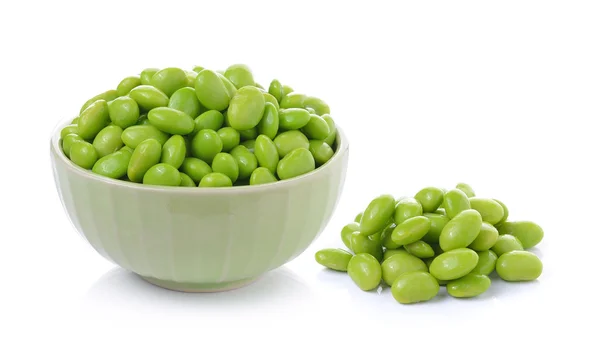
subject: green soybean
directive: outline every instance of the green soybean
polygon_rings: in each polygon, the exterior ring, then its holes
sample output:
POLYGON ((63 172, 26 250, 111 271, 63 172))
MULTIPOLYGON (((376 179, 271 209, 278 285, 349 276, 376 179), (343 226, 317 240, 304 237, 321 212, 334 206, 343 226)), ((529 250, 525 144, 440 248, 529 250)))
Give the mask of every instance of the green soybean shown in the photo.
POLYGON ((177 90, 186 86, 188 81, 186 73, 182 69, 174 67, 169 67, 158 71, 151 77, 150 84, 160 90, 168 96, 170 96, 177 90))
POLYGON ((319 98, 313 96, 309 96, 305 98, 304 103, 304 107, 313 109, 318 116, 321 116, 325 114, 330 114, 330 108, 328 104, 326 102, 319 98))
POLYGON ((269 87, 268 92, 280 103, 282 99, 284 94, 283 93, 283 87, 279 80, 275 79, 273 79, 270 84, 269 87))
POLYGON ((140 74, 140 80, 142 85, 150 85, 152 77, 160 70, 157 68, 145 68, 140 74))
POLYGON ((223 146, 222 150, 225 152, 229 152, 235 147, 239 145, 240 141, 240 133, 233 128, 229 127, 223 127, 217 131, 218 134, 222 142, 223 146))
POLYGON ((315 260, 320 264, 330 269, 343 272, 347 271, 348 265, 353 255, 345 250, 332 248, 328 248, 320 250, 315 253, 315 260))
POLYGON ((238 179, 239 173, 239 169, 236 160, 230 154, 226 153, 218 153, 213 159, 211 167, 214 173, 215 172, 224 174, 230 178, 232 183, 238 179))
POLYGON ((169 139, 169 135, 161 131, 157 128, 151 125, 134 125, 136 126, 131 126, 125 129, 124 130, 121 136, 123 143, 130 148, 135 149, 137 145, 145 140, 150 139, 155 139, 162 145, 169 139))
POLYGON ((391 288, 392 295, 397 302, 403 304, 411 304, 428 301, 434 298, 438 294, 440 287, 438 281, 430 274, 425 271, 406 272, 396 279, 391 288))
POLYGON ((439 239, 442 231, 445 226, 449 221, 449 220, 445 215, 436 213, 424 213, 424 216, 430 220, 430 228, 427 233, 423 238, 424 241, 428 243, 439 243, 439 239))
POLYGON ((200 115, 201 111, 205 111, 203 107, 200 104, 196 95, 195 89, 191 87, 183 87, 172 94, 169 99, 168 106, 170 108, 178 110, 185 113, 193 119, 194 119, 200 115))
POLYGON ((426 187, 419 191, 414 197, 421 205, 424 213, 428 213, 435 212, 439 208, 443 201, 444 196, 444 192, 440 189, 436 187, 426 187))
POLYGON ((271 103, 276 109, 278 114, 279 108, 279 104, 277 100, 271 94, 267 93, 263 93, 263 94, 265 101, 265 106, 266 104, 267 103, 271 103))
POLYGON ((224 117, 222 113, 216 110, 208 110, 195 118, 195 125, 194 134, 198 133, 201 130, 205 129, 209 129, 217 131, 223 126, 224 122, 224 117))
POLYGON ((287 85, 283 85, 282 87, 283 91, 283 96, 286 96, 291 93, 294 92, 293 88, 291 86, 287 85))
POLYGON ((499 225, 498 226, 498 232, 503 235, 508 234, 515 236, 521 243, 524 249, 528 249, 533 247, 540 243, 543 239, 544 233, 543 229, 537 224, 531 221, 514 221, 510 222, 505 222, 499 225))
POLYGON ((256 83, 254 79, 253 75, 250 69, 247 65, 241 64, 234 64, 225 69, 224 75, 237 89, 241 89, 242 87, 250 85, 254 86, 256 83))
POLYGON ((484 251, 490 249, 496 242, 499 236, 498 230, 493 226, 488 223, 483 222, 481 226, 481 230, 475 239, 468 247, 476 251, 484 251))
POLYGON ((143 177, 143 184, 149 185, 170 186, 180 186, 181 182, 181 177, 178 170, 174 167, 168 164, 163 163, 159 163, 149 168, 145 173, 143 177))
POLYGON ((231 88, 232 84, 226 84, 226 82, 230 82, 226 79, 221 78, 217 73, 211 70, 205 69, 198 73, 195 84, 196 95, 200 103, 206 108, 210 110, 216 110, 221 111, 227 108, 232 97, 231 88))
POLYGON ((192 118, 183 112, 176 109, 165 107, 151 109, 147 115, 150 123, 165 133, 171 134, 186 135, 192 133, 195 127, 195 123, 192 118))
POLYGON ((253 128, 239 131, 240 137, 241 140, 244 141, 250 140, 254 140, 259 136, 258 131, 256 127, 253 128))
POLYGON ((200 159, 192 157, 186 157, 183 162, 180 168, 182 172, 188 175, 195 183, 199 183, 203 177, 212 172, 210 165, 204 161, 200 159))
POLYGON ((118 84, 118 85, 116 89, 117 93, 117 96, 124 96, 128 94, 132 89, 142 84, 139 76, 130 76, 125 78, 118 84))
POLYGON ((72 146, 75 142, 82 141, 84 141, 80 136, 76 134, 70 133, 65 136, 62 140, 62 147, 64 152, 66 156, 70 158, 70 150, 72 146))
POLYGON ((408 254, 408 252, 404 249, 386 249, 384 252, 383 259, 384 261, 393 256, 399 254, 408 254))
POLYGON ((393 241, 391 236, 393 232, 396 227, 396 224, 392 222, 391 224, 390 224, 382 230, 381 234, 381 238, 382 244, 386 249, 397 249, 401 247, 402 246, 398 244, 393 241))
POLYGON ((138 104, 139 108, 145 111, 149 111, 152 109, 159 107, 165 107, 168 105, 169 99, 167 95, 160 90, 153 86, 149 85, 141 85, 131 90, 128 96, 134 100, 138 104))
POLYGON ((208 163, 212 163, 213 159, 216 155, 222 151, 223 144, 219 136, 216 131, 208 129, 203 129, 196 134, 192 140, 192 155, 208 163))
POLYGON ((77 135, 78 131, 78 129, 77 124, 72 124, 63 128, 60 133, 61 139, 63 139, 69 134, 73 134, 77 135))
POLYGON ((496 202, 502 206, 504 214, 502 218, 498 223, 497 223, 493 225, 497 226, 503 223, 507 220, 509 216, 509 212, 508 208, 502 201, 495 199, 494 199, 496 202))
POLYGON ((237 90, 230 103, 227 114, 229 124, 237 130, 245 130, 253 128, 257 126, 261 120, 265 109, 265 101, 262 92, 257 88, 253 86, 246 86, 237 90))
POLYGON ((113 100, 118 97, 117 91, 115 90, 109 90, 107 91, 99 94, 91 98, 83 104, 80 110, 80 114, 89 106, 95 102, 99 100, 103 100, 107 102, 107 103, 113 100))
POLYGON ((97 153, 99 158, 103 157, 112 153, 120 149, 124 144, 121 137, 123 132, 123 129, 116 125, 111 125, 102 129, 96 136, 93 141, 93 145, 97 153))
POLYGON ((481 216, 476 210, 468 209, 459 213, 444 226, 440 235, 439 244, 444 251, 449 251, 455 249, 464 248, 471 244, 476 239, 480 232, 482 227, 482 221, 481 216))
POLYGON ((309 150, 313 156, 317 165, 319 166, 324 164, 334 155, 334 151, 328 144, 321 140, 309 140, 309 150))
POLYGON ((470 197, 469 200, 471 208, 477 210, 481 214, 483 221, 487 222, 494 225, 501 221, 504 216, 504 212, 502 206, 496 201, 492 199, 483 198, 477 197, 470 197))
POLYGON ((350 250, 352 250, 352 234, 360 230, 360 226, 358 222, 353 222, 346 225, 342 228, 340 233, 341 239, 345 246, 350 250))
POLYGON ((382 230, 393 215, 394 211, 395 200, 393 196, 389 194, 382 194, 371 200, 370 202, 364 211, 360 224, 360 232, 364 235, 372 235, 382 230))
POLYGON ((272 140, 265 135, 261 135, 256 138, 254 149, 254 153, 258 162, 258 166, 267 168, 270 172, 274 174, 277 170, 278 162, 280 161, 276 146, 272 140))
MULTIPOLYGON (((186 87, 191 87, 192 89, 195 85, 195 80, 197 76, 197 72, 194 71, 184 70, 186 74, 186 80, 187 78, 186 87)), ((194 91, 195 93, 195 90, 194 91)))
POLYGON ((403 253, 397 253, 384 260, 381 265, 382 271, 382 277, 385 283, 391 286, 398 277, 404 273, 416 271, 428 271, 427 267, 424 261, 415 256, 408 253, 407 251, 403 253))
POLYGON ((77 126, 79 136, 85 140, 92 140, 103 128, 108 125, 110 120, 108 112, 108 106, 106 100, 97 100, 88 106, 81 114, 77 126))
POLYGON ((203 177, 199 184, 199 187, 230 187, 232 186, 232 182, 230 178, 228 176, 221 173, 210 173, 203 177))
POLYGON ((350 240, 351 249, 355 254, 366 253, 370 254, 374 257, 380 262, 383 258, 383 250, 379 240, 363 235, 358 231, 351 233, 350 240))
POLYGON ((279 109, 279 126, 281 130, 296 130, 302 128, 307 125, 310 119, 310 115, 308 111, 304 109, 300 108, 290 108, 286 109, 279 109))
MULTIPOLYGON (((128 165, 127 174, 128 178, 133 182, 142 182, 145 178, 145 173, 152 167, 159 163, 161 158, 161 151, 162 147, 160 143, 153 139, 147 139, 139 144, 134 150, 131 157, 128 165)), ((178 173, 176 177, 180 178, 178 173)), ((150 179, 154 179, 156 175, 150 179)))
POLYGON ((498 259, 496 263, 496 271, 500 278, 506 281, 512 282, 527 281, 532 281, 538 278, 543 273, 543 265, 540 259, 535 254, 528 251, 518 250, 513 251, 502 254, 498 259))
POLYGON ((465 276, 447 283, 446 286, 447 291, 450 296, 458 298, 468 298, 477 296, 482 294, 488 290, 491 285, 491 280, 486 275, 472 274, 467 274, 465 276))
POLYGON ((299 148, 309 149, 310 146, 308 138, 301 132, 298 130, 292 130, 280 133, 273 141, 277 149, 278 154, 280 158, 284 157, 293 150, 299 148))
POLYGON ((431 224, 429 219, 423 216, 417 216, 408 219, 397 225, 391 235, 392 241, 398 245, 402 246, 413 243, 419 240, 425 236, 430 228, 431 224))
POLYGON ((397 202, 395 209, 394 216, 394 220, 396 223, 398 225, 408 219, 413 217, 420 216, 423 214, 422 206, 416 199, 412 198, 405 198, 397 202))
POLYGON ((478 256, 478 262, 474 269, 471 272, 472 274, 489 275, 495 270, 496 263, 498 256, 491 250, 477 252, 478 256))
POLYGON ((271 139, 274 139, 277 135, 279 127, 279 116, 278 109, 271 103, 265 103, 264 110, 262 117, 257 127, 257 130, 259 134, 265 135, 271 139))
POLYGON ((113 153, 99 159, 94 165, 91 172, 107 177, 115 179, 119 179, 123 177, 127 174, 128 165, 132 155, 132 151, 123 148, 113 153))
POLYGON ((247 148, 250 152, 254 153, 255 145, 255 139, 251 139, 253 140, 247 140, 240 143, 240 145, 242 145, 247 148))
POLYGON ((287 94, 283 96, 281 101, 280 102, 280 107, 283 108, 304 108, 304 103, 307 97, 306 95, 298 93, 293 92, 287 94))
POLYGON ((468 198, 475 197, 475 193, 471 186, 465 183, 458 183, 455 188, 463 192, 468 198))
POLYGON ((185 139, 180 135, 173 135, 166 141, 162 147, 162 151, 160 159, 160 163, 164 163, 169 164, 176 168, 180 168, 187 154, 186 145, 185 139))
POLYGON ((447 216, 451 219, 463 211, 471 208, 470 204, 469 199, 466 194, 462 191, 458 189, 452 189, 445 193, 443 203, 444 208, 447 216))
POLYGON ((324 139, 324 142, 331 146, 333 148, 335 141, 336 143, 337 132, 337 128, 334 121, 330 115, 328 114, 324 114, 326 115, 321 116, 327 123, 328 124, 330 133, 329 133, 328 137, 324 139))
POLYGON ((257 185, 270 183, 277 182, 276 178, 267 168, 263 167, 259 167, 255 169, 254 170, 250 175, 249 184, 252 185, 257 185))
POLYGON ((347 267, 347 271, 349 276, 356 285, 363 291, 369 291, 378 287, 381 283, 382 273, 381 266, 378 260, 374 257, 372 255, 363 253, 354 255, 350 260, 347 267))
POLYGON ((98 159, 98 154, 96 150, 93 145, 85 141, 81 140, 82 141, 75 141, 72 145, 70 149, 70 158, 72 162, 81 167, 85 169, 92 169, 92 168, 98 159))
POLYGON ((492 248, 491 248, 499 257, 503 254, 512 251, 517 250, 521 251, 524 250, 521 242, 515 236, 507 234, 499 236, 496 242, 492 248))
POLYGON ((472 271, 478 263, 478 254, 473 250, 466 248, 459 248, 448 251, 434 258, 429 268, 430 273, 436 278, 440 280, 453 280, 462 277, 472 271))
POLYGON ((182 172, 180 172, 181 181, 180 186, 185 187, 196 187, 196 183, 191 179, 191 177, 186 174, 182 172))
POLYGON ((136 101, 131 98, 127 96, 121 96, 112 101, 108 103, 108 109, 109 117, 112 123, 124 129, 130 126, 135 125, 138 120, 140 116, 139 107, 136 101))
POLYGON ((433 249, 430 245, 425 242, 421 240, 408 244, 404 244, 404 249, 410 253, 410 254, 415 256, 419 258, 427 258, 432 257, 436 254, 435 253, 433 249))
POLYGON ((251 152, 243 145, 238 145, 231 150, 230 153, 236 161, 238 165, 239 173, 239 179, 248 179, 258 166, 258 162, 255 155, 251 152))
POLYGON ((302 128, 302 132, 310 139, 322 140, 326 139, 329 135, 330 131, 329 130, 329 126, 325 120, 321 117, 315 114, 310 114, 308 123, 302 128))

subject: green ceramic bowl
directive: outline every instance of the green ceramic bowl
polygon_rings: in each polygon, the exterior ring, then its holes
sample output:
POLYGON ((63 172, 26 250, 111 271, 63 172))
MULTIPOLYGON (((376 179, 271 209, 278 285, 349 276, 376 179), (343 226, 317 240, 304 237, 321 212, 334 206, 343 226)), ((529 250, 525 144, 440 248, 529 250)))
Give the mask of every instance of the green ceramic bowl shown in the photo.
POLYGON ((51 137, 51 160, 58 193, 69 219, 78 231, 98 253, 119 266, 135 273, 152 283, 168 289, 192 292, 207 292, 234 289, 249 283, 268 271, 278 268, 301 254, 319 236, 330 220, 343 188, 348 160, 349 146, 343 132, 338 128, 336 153, 327 163, 312 172, 296 178, 263 185, 220 188, 165 187, 144 185, 105 178, 83 169, 72 163, 63 153, 60 147, 60 131, 65 125, 59 125, 51 137))

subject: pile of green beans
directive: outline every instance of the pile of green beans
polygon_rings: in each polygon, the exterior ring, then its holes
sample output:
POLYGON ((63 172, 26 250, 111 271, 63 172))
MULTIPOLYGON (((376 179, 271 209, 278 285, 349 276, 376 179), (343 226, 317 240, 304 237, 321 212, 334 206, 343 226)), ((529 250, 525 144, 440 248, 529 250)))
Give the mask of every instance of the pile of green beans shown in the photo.
POLYGON ((67 126, 61 130, 61 146, 66 156, 76 165, 105 177, 150 185, 196 187, 222 187, 265 184, 293 178, 313 171, 327 162, 335 153, 337 132, 328 104, 319 98, 299 93, 274 78, 266 90, 255 81, 253 73, 246 64, 233 64, 223 71, 215 71, 198 66, 190 70, 172 67, 162 69, 147 68, 137 75, 124 78, 116 87, 93 97, 84 103, 78 116, 67 126))
POLYGON ((369 203, 365 210, 357 215, 354 221, 341 228, 341 239, 348 250, 340 248, 330 248, 319 250, 315 255, 316 262, 327 268, 348 273, 353 282, 363 291, 371 291, 385 285, 390 286, 392 295, 398 303, 408 304, 428 301, 439 295, 440 286, 445 286, 447 294, 456 298, 466 298, 480 296, 492 286, 490 276, 495 272, 500 279, 509 282, 534 281, 542 274, 543 266, 537 255, 528 250, 540 243, 544 236, 543 229, 534 222, 522 220, 510 221, 508 207, 498 199, 478 197, 468 184, 460 183, 451 190, 427 186, 411 197, 396 198, 388 194, 379 195, 369 203))

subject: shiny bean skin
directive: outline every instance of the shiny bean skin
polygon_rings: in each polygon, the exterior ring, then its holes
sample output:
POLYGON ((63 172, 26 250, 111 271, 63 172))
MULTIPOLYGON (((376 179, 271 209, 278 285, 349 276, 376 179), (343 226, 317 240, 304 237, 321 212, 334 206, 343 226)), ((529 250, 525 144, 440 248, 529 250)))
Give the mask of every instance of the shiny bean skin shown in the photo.
POLYGON ((192 155, 210 164, 215 156, 222 151, 223 144, 219 136, 216 131, 209 129, 203 129, 197 133, 194 137, 192 141, 192 155))
POLYGON ((443 203, 444 208, 447 216, 450 220, 463 211, 471 208, 469 199, 466 194, 462 191, 458 189, 452 189, 445 193, 443 203))
POLYGON ((180 168, 187 154, 186 145, 185 139, 180 135, 173 135, 168 139, 162 147, 162 151, 160 161, 160 163, 164 163, 169 164, 174 167, 178 169, 180 168))
POLYGON ((490 275, 495 269, 496 262, 499 257, 491 250, 477 252, 478 256, 478 262, 475 268, 470 272, 473 274, 490 275))
POLYGON ((381 266, 376 258, 369 254, 363 254, 354 255, 349 262, 347 268, 348 274, 354 283, 363 291, 369 291, 375 289, 380 285, 382 276, 381 266))
POLYGON ((528 249, 533 247, 537 245, 542 241, 544 236, 544 232, 542 228, 537 224, 533 222, 529 221, 513 221, 511 222, 505 222, 498 225, 498 232, 501 234, 509 234, 515 236, 521 243, 524 249, 528 249))
MULTIPOLYGON (((142 182, 145 176, 145 173, 152 167, 159 163, 161 158, 161 151, 162 147, 160 143, 153 139, 147 139, 139 144, 134 150, 129 162, 127 172, 128 178, 133 182, 142 182)), ((180 182, 179 174, 177 172, 177 176, 180 182)))
POLYGON ((146 171, 143 177, 143 184, 149 185, 168 186, 180 186, 181 182, 181 177, 178 170, 169 164, 160 163, 153 166, 146 171))
POLYGON ((128 165, 132 155, 132 151, 125 149, 121 149, 113 153, 105 156, 99 159, 94 165, 91 172, 107 177, 115 179, 119 179, 125 176, 127 172, 128 165))
POLYGON ((121 148, 124 144, 121 137, 123 132, 123 129, 116 125, 111 125, 102 129, 96 136, 93 141, 93 145, 98 154, 99 159, 100 158, 115 152, 121 148))
POLYGON ((218 153, 213 159, 211 167, 213 171, 219 173, 224 174, 230 178, 232 183, 236 182, 238 178, 239 174, 239 170, 238 165, 234 157, 227 153, 218 153))
POLYGON ((511 251, 504 254, 499 257, 496 263, 496 271, 500 278, 506 281, 512 282, 531 281, 535 280, 543 273, 543 265, 540 259, 532 252, 520 250, 514 250, 516 251, 511 251))
POLYGON ((480 231, 478 235, 475 239, 468 247, 476 251, 484 251, 490 249, 496 242, 499 236, 498 230, 493 226, 488 223, 483 222, 480 231))
POLYGON ((319 140, 309 140, 309 150, 312 154, 314 158, 317 165, 319 166, 324 164, 333 157, 334 153, 333 149, 329 145, 323 141, 319 140))
POLYGON ((447 283, 446 286, 447 291, 450 296, 458 298, 465 298, 474 297, 482 294, 488 290, 491 285, 491 280, 486 275, 470 274, 465 275, 465 276, 447 283))
POLYGON ((109 124, 110 120, 107 102, 104 100, 99 100, 89 105, 81 114, 77 124, 78 134, 82 139, 90 141, 105 127, 109 124))
POLYGON ((135 125, 140 117, 139 107, 136 101, 131 98, 127 96, 123 96, 117 98, 109 103, 108 104, 108 109, 109 117, 112 123, 124 129, 130 126, 135 125))
POLYGON ((343 272, 347 271, 348 265, 353 255, 347 251, 340 249, 328 248, 317 251, 315 255, 315 260, 321 265, 330 269, 343 272))
POLYGON ((440 280, 453 280, 462 277, 472 271, 478 263, 478 254, 473 250, 466 248, 459 248, 448 251, 434 258, 429 268, 430 273, 436 278, 440 280))
POLYGON ((279 116, 278 109, 273 104, 269 103, 265 103, 264 112, 260 121, 257 127, 258 133, 266 136, 273 140, 277 135, 279 127, 279 116))
POLYGON ((128 94, 132 89, 142 84, 139 76, 130 76, 125 78, 118 84, 118 85, 116 89, 117 93, 117 96, 124 96, 128 94))
POLYGON ((169 99, 167 95, 155 87, 150 85, 141 85, 131 90, 128 96, 133 99, 138 104, 139 108, 145 111, 149 111, 152 109, 159 107, 165 107, 168 105, 169 99))
POLYGON ((254 153, 260 167, 264 167, 268 169, 271 173, 275 174, 277 170, 278 164, 280 160, 275 143, 265 135, 261 135, 256 138, 254 149, 254 153))
POLYGON ((477 210, 481 214, 483 221, 487 222, 494 225, 501 221, 504 216, 504 212, 502 207, 496 200, 484 198, 476 197, 469 198, 471 208, 477 210))
POLYGON ((426 235, 430 228, 431 224, 429 219, 423 216, 417 216, 408 219, 397 225, 391 235, 392 241, 398 245, 403 246, 409 244, 414 243, 418 241, 426 235))
POLYGON ((199 183, 203 177, 212 172, 210 165, 204 161, 200 159, 192 157, 186 157, 183 162, 180 168, 182 172, 188 175, 195 183, 199 183))
POLYGON ((383 229, 394 214, 395 198, 389 194, 382 194, 371 200, 370 202, 364 211, 360 224, 360 232, 364 235, 371 235, 383 229))
POLYGON ((395 209, 394 218, 396 224, 400 224, 406 220, 413 217, 420 216, 423 214, 422 206, 416 199, 412 198, 406 198, 397 202, 395 209))
POLYGON ((223 174, 219 173, 210 173, 203 177, 199 184, 199 187, 231 187, 232 185, 231 179, 227 176, 223 174))
POLYGON ((491 248, 497 255, 499 258, 503 254, 512 251, 517 250, 521 251, 524 250, 522 244, 515 236, 507 234, 499 236, 496 242, 492 248, 491 248))
POLYGON ((449 221, 444 227, 441 232, 439 242, 440 247, 445 251, 449 251, 455 249, 464 248, 471 244, 476 239, 480 232, 482 227, 482 219, 480 214, 476 211, 471 209, 462 211, 449 221))
POLYGON ((412 272, 406 273, 398 277, 397 279, 393 284, 391 288, 392 295, 397 302, 403 304, 411 304, 428 301, 434 298, 438 293, 440 288, 437 280, 430 274, 425 271, 416 271, 412 272))
POLYGON ((419 271, 428 271, 427 266, 424 261, 407 252, 405 253, 397 253, 384 260, 381 265, 382 271, 382 277, 385 283, 392 287, 394 281, 401 275, 408 272, 419 271))
POLYGON ((75 141, 70 149, 70 158, 72 162, 81 167, 85 169, 92 169, 92 168, 98 159, 98 154, 96 150, 93 145, 85 141, 75 141))
POLYGON ((228 121, 231 126, 232 127, 239 131, 251 129, 256 127, 262 119, 265 108, 265 101, 262 92, 257 88, 253 86, 246 86, 237 90, 230 103, 227 114, 228 121))
POLYGON ((168 106, 170 108, 178 110, 184 113, 194 119, 198 117, 200 113, 205 111, 198 100, 196 94, 195 89, 191 87, 183 87, 172 94, 169 99, 168 106))
POLYGON ((342 228, 340 233, 341 239, 344 244, 348 249, 352 250, 352 244, 351 240, 353 231, 354 232, 356 232, 360 230, 360 226, 358 222, 353 222, 346 225, 342 228))
POLYGON ((443 201, 444 196, 444 192, 440 189, 436 187, 426 187, 415 194, 415 198, 421 205, 424 213, 428 213, 435 212, 439 208, 443 201))
POLYGON ((255 169, 254 170, 250 175, 249 184, 252 185, 256 185, 272 183, 277 181, 276 177, 266 168, 264 167, 259 167, 255 169))
POLYGON ((273 141, 277 149, 278 154, 280 158, 284 157, 293 150, 299 148, 310 149, 309 139, 300 131, 296 130, 281 132, 273 141))
POLYGON ((230 153, 236 161, 238 165, 239 171, 239 179, 248 179, 258 166, 258 162, 255 155, 251 152, 246 147, 242 145, 238 145, 231 150, 230 153))

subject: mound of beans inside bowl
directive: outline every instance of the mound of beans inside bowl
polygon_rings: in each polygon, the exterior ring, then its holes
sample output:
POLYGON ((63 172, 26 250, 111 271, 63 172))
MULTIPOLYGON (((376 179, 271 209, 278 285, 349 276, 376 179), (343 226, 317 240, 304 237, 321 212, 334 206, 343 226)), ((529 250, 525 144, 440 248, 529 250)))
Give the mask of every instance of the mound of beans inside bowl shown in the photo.
POLYGON ((470 185, 461 183, 449 191, 435 187, 428 187, 421 190, 412 197, 395 198, 387 193, 373 199, 363 212, 341 230, 341 238, 348 250, 337 248, 328 248, 316 252, 315 258, 318 263, 332 270, 347 272, 352 281, 363 291, 371 291, 385 285, 391 287, 391 294, 398 303, 407 304, 430 301, 439 294, 441 286, 445 286, 447 294, 456 298, 468 298, 481 295, 489 289, 492 283, 490 277, 494 272, 502 280, 510 282, 534 281, 541 275, 543 268, 541 260, 530 249, 542 241, 544 233, 541 227, 532 221, 510 221, 507 205, 496 199, 476 196, 470 185))
POLYGON ((324 164, 333 156, 336 146, 336 129, 328 104, 319 98, 299 93, 274 78, 266 90, 255 81, 254 75, 247 65, 235 64, 222 71, 214 71, 197 66, 190 70, 172 67, 162 69, 146 68, 138 75, 126 77, 113 89, 97 95, 84 103, 78 116, 61 131, 61 146, 66 156, 77 165, 105 177, 150 185, 200 187, 222 187, 265 184, 296 177, 310 172, 324 164))

